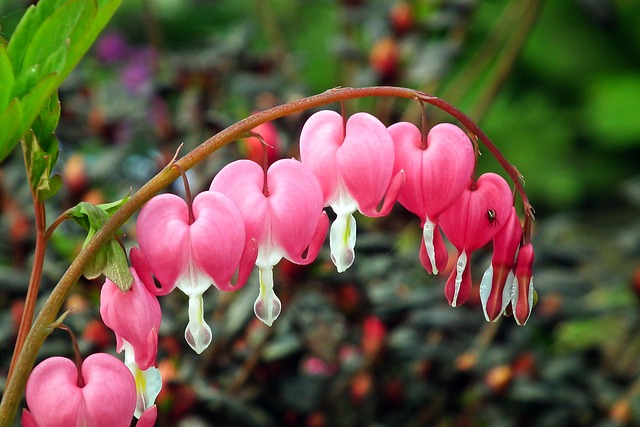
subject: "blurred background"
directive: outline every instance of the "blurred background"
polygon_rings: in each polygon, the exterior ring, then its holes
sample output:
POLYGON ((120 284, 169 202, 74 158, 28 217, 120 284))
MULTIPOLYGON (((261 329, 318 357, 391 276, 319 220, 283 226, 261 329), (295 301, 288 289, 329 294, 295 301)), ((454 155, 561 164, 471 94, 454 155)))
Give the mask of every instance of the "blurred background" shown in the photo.
MULTIPOLYGON (((527 194, 536 210, 534 283, 540 298, 526 327, 518 327, 511 317, 487 324, 476 291, 467 305, 449 308, 442 289, 447 276, 429 277, 417 259, 421 233, 418 220, 398 206, 387 218, 372 220, 360 216, 355 265, 338 275, 325 248, 312 266, 301 267, 282 261, 276 269, 276 291, 283 302, 283 314, 270 329, 255 319, 251 307, 257 293, 257 276, 241 291, 224 295, 212 289, 205 294, 207 320, 215 333, 211 347, 198 357, 182 339, 187 317, 187 298, 177 292, 162 298, 163 317, 158 362, 165 383, 158 401, 160 426, 306 426, 310 427, 393 426, 640 426, 640 178, 640 2, 633 0, 342 0, 126 0, 109 26, 59 92, 63 113, 57 133, 61 146, 58 171, 64 179, 64 189, 47 204, 49 222, 81 200, 101 203, 118 199, 137 189, 170 161, 180 143, 184 154, 216 132, 254 112, 338 86, 398 85, 423 90, 451 102, 474 119, 525 177, 527 194)), ((0 382, 6 376, 25 291, 33 248, 32 206, 19 149, 0 168, 0 382)), ((79 335, 82 352, 114 351, 114 336, 100 321, 98 304, 101 281, 81 281, 69 297, 69 326, 79 335)), ((80 248, 85 236, 76 225, 64 223, 52 237, 47 253, 41 294, 44 299, 80 248)), ((419 124, 420 108, 409 100, 367 99, 346 102, 346 112, 369 111, 388 125, 403 119, 419 124)), ((250 140, 225 146, 188 174, 193 192, 208 188, 211 179, 226 162, 255 154, 250 140)), ((299 132, 310 111, 275 121, 263 134, 274 146, 273 158, 296 156, 299 132)), ((1 31, 8 34, 31 1, 0 0, 1 31)), ((53 332, 39 356, 70 355, 71 346, 64 332, 53 332)), ((478 281, 490 262, 491 247, 474 253, 474 279, 478 281)), ((478 168, 505 174, 485 149, 478 168)), ((454 119, 429 107, 429 125, 454 119)), ((135 244, 134 220, 124 227, 126 246, 135 244)), ((182 193, 181 184, 167 190, 182 193)))

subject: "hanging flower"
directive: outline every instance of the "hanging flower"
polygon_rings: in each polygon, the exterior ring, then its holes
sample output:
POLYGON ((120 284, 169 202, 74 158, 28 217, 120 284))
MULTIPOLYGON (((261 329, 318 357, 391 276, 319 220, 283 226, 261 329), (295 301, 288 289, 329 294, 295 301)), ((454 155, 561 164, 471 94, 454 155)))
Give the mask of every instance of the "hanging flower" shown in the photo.
POLYGON ((480 283, 480 296, 485 318, 489 321, 495 321, 501 316, 510 302, 514 277, 513 272, 516 256, 522 235, 522 228, 515 207, 512 207, 508 219, 501 229, 493 239, 494 250, 490 267, 485 272, 480 283))
POLYGON ((177 287, 189 297, 189 322, 185 331, 185 339, 198 354, 210 345, 212 337, 211 330, 204 320, 202 295, 212 284, 221 291, 231 291, 241 288, 249 277, 257 255, 255 241, 246 238, 242 217, 235 205, 221 193, 207 191, 196 195, 191 211, 184 200, 172 194, 165 194, 154 197, 141 209, 137 222, 137 236, 141 251, 149 263, 150 269, 162 286, 155 292, 162 296, 177 287), (238 275, 236 284, 230 283, 237 269, 238 275))
MULTIPOLYGON (((149 290, 138 274, 137 270, 133 266, 130 270, 134 279, 132 285, 128 291, 122 291, 107 278, 104 284, 100 296, 100 313, 104 322, 116 335, 116 349, 119 353, 127 346, 136 364, 143 370, 156 365, 156 358, 158 343, 158 331, 160 327, 162 315, 158 300, 149 290)), ((138 250, 134 248, 131 252, 133 257, 133 253, 138 250)))
POLYGON ((368 113, 358 113, 350 117, 345 125, 342 116, 333 111, 325 110, 316 113, 309 118, 302 129, 300 140, 300 158, 317 176, 322 189, 325 205, 331 206, 337 217, 331 227, 330 237, 331 257, 339 272, 343 272, 352 265, 355 258, 356 224, 353 214, 356 210, 369 217, 377 217, 387 215, 395 202, 404 180, 404 175, 401 170, 393 176, 394 160, 394 151, 393 142, 387 129, 378 119, 368 113), (377 208, 384 199, 383 207, 377 208))
POLYGON ((513 197, 508 183, 499 175, 492 173, 486 173, 479 177, 474 187, 464 191, 448 210, 441 214, 440 219, 442 230, 459 252, 455 268, 448 279, 445 288, 445 294, 449 302, 453 307, 463 304, 470 295, 472 283, 468 259, 472 252, 487 244, 501 229, 507 221, 511 211, 513 197))
MULTIPOLYGON (((24 427, 90 426, 99 427, 129 426, 134 412, 136 401, 134 380, 128 369, 119 359, 105 353, 97 353, 87 357, 79 368, 69 359, 62 357, 50 357, 36 366, 27 380, 25 397, 28 409, 23 412, 22 421, 24 427)), ((153 426, 154 416, 150 424, 144 424, 153 426)))
POLYGON ((273 291, 273 267, 283 258, 297 264, 308 264, 314 260, 324 240, 328 226, 328 219, 323 210, 322 190, 315 176, 304 164, 292 159, 285 159, 274 162, 265 173, 257 163, 247 160, 239 160, 226 165, 213 179, 210 190, 222 192, 235 202, 242 215, 248 237, 255 238, 258 248, 258 255, 255 263, 259 269, 260 292, 254 306, 255 315, 266 324, 270 326, 280 313, 282 304, 273 291))
POLYGON ((398 202, 410 211, 420 217, 423 230, 423 244, 420 251, 420 259, 428 273, 437 274, 446 267, 448 256, 447 250, 438 225, 439 217, 470 185, 475 162, 473 147, 465 132, 456 126, 448 123, 438 124, 430 130, 425 141, 419 129, 411 123, 401 122, 390 126, 389 130, 395 146, 395 173, 404 170, 407 178, 398 197, 398 202))

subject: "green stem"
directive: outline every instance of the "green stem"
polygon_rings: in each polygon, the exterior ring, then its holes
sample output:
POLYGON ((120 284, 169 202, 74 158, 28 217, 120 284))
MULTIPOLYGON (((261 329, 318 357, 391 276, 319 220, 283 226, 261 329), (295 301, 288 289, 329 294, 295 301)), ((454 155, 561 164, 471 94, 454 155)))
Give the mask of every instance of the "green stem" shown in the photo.
MULTIPOLYGON (((357 98, 370 97, 395 97, 422 100, 445 110, 479 136, 504 167, 514 180, 519 191, 523 188, 518 183, 519 176, 513 174, 514 169, 504 158, 493 144, 466 115, 445 102, 418 91, 406 88, 384 87, 340 88, 332 89, 320 94, 271 108, 250 116, 230 126, 207 140, 180 159, 166 167, 130 197, 96 233, 74 260, 55 287, 45 303, 35 321, 15 364, 11 380, 7 382, 0 407, 0 426, 8 426, 15 416, 31 370, 34 365, 39 351, 44 341, 51 331, 51 326, 68 295, 72 286, 80 277, 86 264, 96 251, 112 237, 145 203, 180 176, 179 168, 186 171, 221 147, 237 139, 261 124, 288 115, 329 104, 357 98)), ((523 200, 527 206, 529 204, 522 189, 523 200)))

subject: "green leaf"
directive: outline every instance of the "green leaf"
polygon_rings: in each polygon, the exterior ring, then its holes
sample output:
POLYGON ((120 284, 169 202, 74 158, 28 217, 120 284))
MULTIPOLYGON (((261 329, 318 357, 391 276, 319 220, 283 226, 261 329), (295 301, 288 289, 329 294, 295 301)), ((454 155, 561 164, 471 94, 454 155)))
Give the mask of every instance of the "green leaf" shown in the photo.
POLYGON ((0 44, 0 82, 3 82, 0 85, 0 111, 5 109, 11 98, 11 93, 14 85, 15 79, 13 68, 6 51, 6 47, 0 44))
MULTIPOLYGON (((83 274, 89 279, 93 279, 98 277, 103 274, 124 292, 129 289, 133 280, 124 251, 115 238, 112 238, 96 252, 86 265, 83 274)), ((128 197, 112 203, 96 205, 86 202, 81 202, 73 208, 68 211, 68 214, 79 224, 88 231, 88 235, 82 247, 86 246, 96 233, 116 210, 128 199, 128 197)))
MULTIPOLYGON (((20 63, 20 68, 16 69, 17 80, 21 83, 24 75, 27 81, 34 79, 33 72, 37 80, 51 73, 59 74, 66 69, 67 51, 71 45, 88 30, 95 15, 95 5, 92 1, 80 0, 69 0, 60 6, 49 16, 45 18, 32 35, 20 63)), ((24 84, 17 83, 15 96, 21 96, 25 89, 24 84)))
POLYGON ((43 107, 33 125, 32 130, 23 136, 22 143, 28 179, 32 190, 39 200, 44 200, 50 197, 61 188, 61 182, 59 177, 51 178, 52 171, 57 161, 59 149, 59 144, 53 132, 57 125, 60 114, 60 106, 56 92, 43 107))
POLYGON ((22 119, 22 109, 20 101, 18 99, 14 99, 4 110, 0 112, 0 162, 9 155, 9 154, 17 144, 19 136, 18 130, 22 119))
POLYGON ((40 0, 37 5, 27 9, 17 26, 5 50, 7 55, 0 54, 0 77, 3 84, 0 90, 0 112, 4 107, 3 102, 8 103, 12 96, 20 98, 20 103, 8 110, 9 117, 0 116, 0 124, 10 128, 0 130, 0 162, 12 151, 21 136, 29 129, 46 100, 59 86, 84 55, 120 5, 123 0, 40 0), (7 62, 11 65, 14 77, 9 84, 5 85, 4 74, 8 74, 7 62), (19 118, 18 127, 13 121, 19 118))

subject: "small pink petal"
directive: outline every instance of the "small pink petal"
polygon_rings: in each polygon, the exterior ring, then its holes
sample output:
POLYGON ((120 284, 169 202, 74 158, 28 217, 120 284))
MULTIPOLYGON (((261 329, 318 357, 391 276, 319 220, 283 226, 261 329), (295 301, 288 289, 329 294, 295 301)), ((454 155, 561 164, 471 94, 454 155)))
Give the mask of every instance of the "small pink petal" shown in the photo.
POLYGON ((350 196, 357 202, 359 211, 365 215, 373 217, 381 216, 377 209, 386 194, 393 175, 394 161, 394 150, 393 141, 386 127, 375 117, 367 113, 356 113, 349 118, 346 125, 346 134, 343 143, 337 151, 337 158, 338 174, 350 196))
POLYGON ((170 194, 163 194, 153 198, 143 206, 139 214, 136 225, 136 231, 139 245, 146 258, 153 273, 166 290, 173 289, 177 280, 184 272, 188 264, 190 256, 189 239, 189 212, 185 201, 176 195, 170 194))
POLYGON ((300 160, 309 167, 317 177, 322 188, 324 205, 328 205, 337 197, 339 177, 338 179, 338 171, 337 152, 344 140, 344 121, 342 115, 330 110, 324 110, 313 114, 305 123, 301 132, 300 141, 300 160))
POLYGON ((534 292, 532 274, 532 270, 534 259, 534 252, 532 244, 528 243, 520 247, 518 252, 515 270, 515 274, 514 287, 512 297, 512 304, 514 317, 518 325, 522 325, 526 324, 531 312, 533 306, 534 292))
POLYGON ((459 256, 456 264, 456 268, 452 271, 445 285, 445 295, 449 303, 452 307, 456 307, 465 303, 471 294, 472 286, 470 267, 468 256, 464 251, 459 256))
POLYGON ((189 230, 193 260, 196 266, 213 280, 213 284, 219 289, 231 290, 240 288, 245 283, 239 283, 237 287, 231 286, 230 282, 237 269, 243 255, 245 244, 245 232, 242 215, 233 202, 222 193, 209 191, 205 191, 198 194, 193 201, 193 211, 195 219, 189 230))
POLYGON ((462 194, 440 217, 440 226, 453 245, 460 251, 465 250, 470 253, 485 245, 498 233, 509 217, 513 203, 513 198, 511 190, 505 179, 495 173, 484 173, 477 181, 475 190, 467 189, 462 194), (492 211, 494 219, 492 220, 488 212, 492 211))

